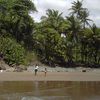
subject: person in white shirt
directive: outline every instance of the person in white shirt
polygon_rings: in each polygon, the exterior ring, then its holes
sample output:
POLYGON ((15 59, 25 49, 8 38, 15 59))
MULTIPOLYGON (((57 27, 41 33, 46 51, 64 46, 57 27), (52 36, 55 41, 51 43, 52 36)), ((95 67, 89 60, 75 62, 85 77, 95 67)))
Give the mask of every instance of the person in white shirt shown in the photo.
POLYGON ((37 64, 36 63, 35 70, 35 77, 37 74, 38 68, 39 68, 37 64))

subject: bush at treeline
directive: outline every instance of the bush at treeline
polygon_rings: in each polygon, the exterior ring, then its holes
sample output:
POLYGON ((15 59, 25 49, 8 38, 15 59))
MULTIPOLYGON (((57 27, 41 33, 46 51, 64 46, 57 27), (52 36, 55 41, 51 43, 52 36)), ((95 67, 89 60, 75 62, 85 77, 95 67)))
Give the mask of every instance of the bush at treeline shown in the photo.
POLYGON ((3 58, 7 64, 8 62, 9 65, 16 64, 16 65, 23 64, 24 63, 25 55, 25 51, 24 47, 23 47, 14 40, 14 39, 6 37, 7 38, 3 37, 0 37, 0 52, 4 53, 3 54, 3 58))

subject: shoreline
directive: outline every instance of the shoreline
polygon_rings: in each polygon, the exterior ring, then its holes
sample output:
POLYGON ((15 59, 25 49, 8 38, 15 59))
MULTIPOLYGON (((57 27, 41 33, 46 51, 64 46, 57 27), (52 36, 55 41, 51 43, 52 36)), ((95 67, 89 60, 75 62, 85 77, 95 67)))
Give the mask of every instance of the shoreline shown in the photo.
POLYGON ((100 81, 100 72, 47 72, 47 75, 45 76, 44 72, 38 72, 36 77, 34 74, 34 72, 1 72, 0 75, 0 81, 100 81))

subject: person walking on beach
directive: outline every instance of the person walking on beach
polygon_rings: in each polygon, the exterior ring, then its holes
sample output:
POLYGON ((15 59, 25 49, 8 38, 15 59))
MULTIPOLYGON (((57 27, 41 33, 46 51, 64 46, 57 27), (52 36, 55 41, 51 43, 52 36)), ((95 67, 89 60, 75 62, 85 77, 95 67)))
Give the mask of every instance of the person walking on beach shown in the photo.
POLYGON ((38 68, 39 68, 37 64, 36 63, 35 70, 35 77, 37 74, 38 68))
POLYGON ((0 61, 3 60, 3 54, 4 53, 0 52, 0 61))
POLYGON ((3 66, 3 52, 0 52, 0 72, 3 72, 3 68, 2 70, 3 66))
POLYGON ((47 68, 46 67, 44 71, 45 75, 46 77, 47 72, 47 68))

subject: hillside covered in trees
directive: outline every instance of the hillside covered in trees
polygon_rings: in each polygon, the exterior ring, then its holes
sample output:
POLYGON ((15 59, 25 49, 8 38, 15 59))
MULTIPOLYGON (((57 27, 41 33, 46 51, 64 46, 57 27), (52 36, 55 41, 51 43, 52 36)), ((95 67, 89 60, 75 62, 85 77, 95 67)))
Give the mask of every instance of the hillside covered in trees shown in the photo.
POLYGON ((29 64, 30 64, 32 60, 36 57, 39 61, 50 66, 57 66, 55 65, 66 67, 81 66, 96 67, 100 67, 100 28, 97 27, 92 19, 89 19, 89 13, 88 9, 83 7, 82 1, 77 0, 73 2, 71 8, 70 7, 68 11, 65 12, 69 12, 69 15, 66 14, 66 17, 64 18, 61 13, 57 10, 51 9, 46 10, 46 15, 41 17, 41 22, 35 22, 33 18, 30 16, 30 12, 31 13, 37 12, 38 13, 34 4, 35 3, 30 0, 0 0, 0 50, 3 54, 3 59, 7 64, 11 65, 15 64, 17 65, 24 64, 22 65, 29 64))

